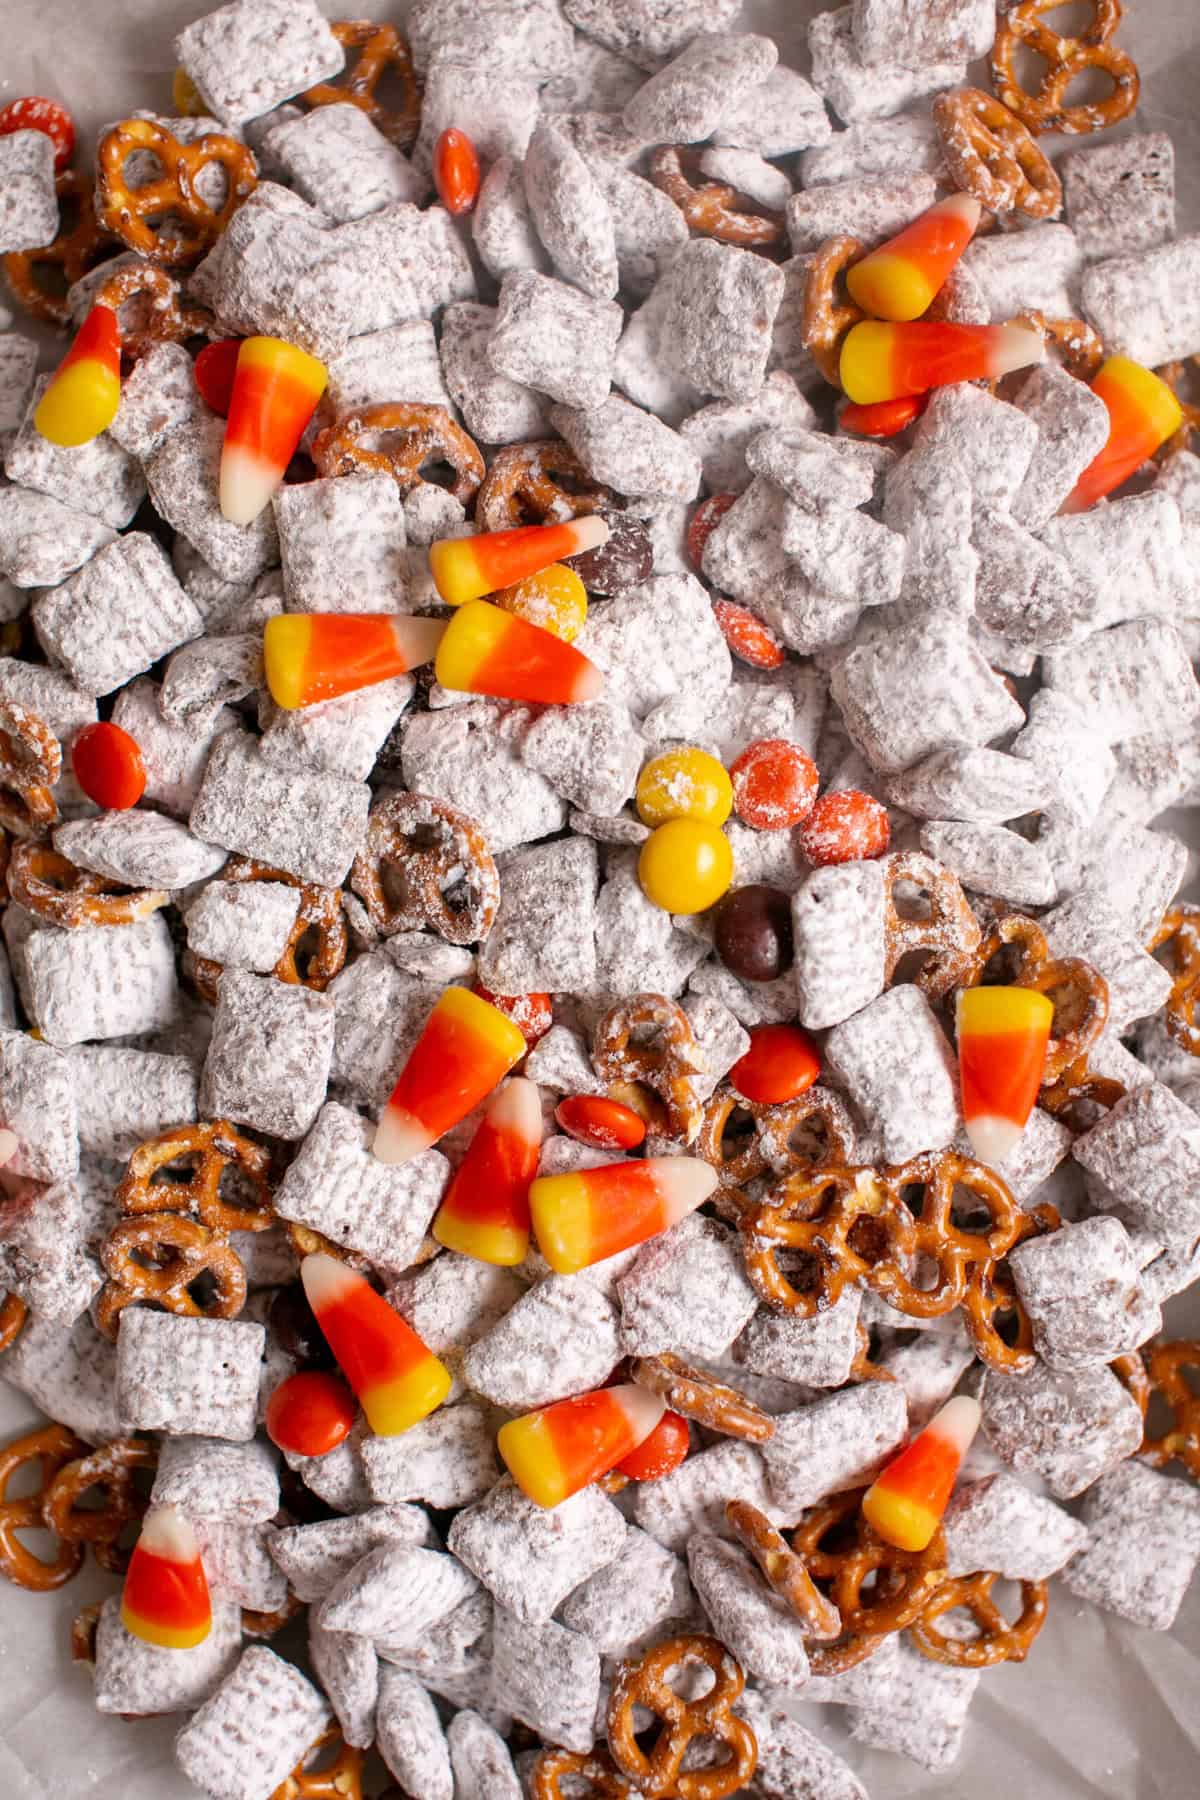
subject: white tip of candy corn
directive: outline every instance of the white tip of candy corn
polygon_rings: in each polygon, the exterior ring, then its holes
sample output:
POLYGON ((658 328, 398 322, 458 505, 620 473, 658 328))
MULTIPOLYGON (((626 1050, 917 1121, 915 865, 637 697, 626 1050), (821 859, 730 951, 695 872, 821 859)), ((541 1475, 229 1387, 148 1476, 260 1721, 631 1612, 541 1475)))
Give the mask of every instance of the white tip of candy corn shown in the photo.
POLYGON ((571 698, 572 703, 583 703, 598 698, 604 687, 604 675, 597 665, 585 660, 584 666, 580 668, 576 677, 571 698))
POLYGON ((345 1264, 325 1253, 308 1254, 301 1262, 300 1275, 306 1297, 313 1312, 319 1315, 321 1310, 344 1298, 361 1278, 345 1264))
POLYGON ((981 1418, 981 1406, 976 1398, 964 1394, 953 1396, 932 1419, 926 1430, 956 1452, 960 1461, 970 1447, 979 1429, 981 1418))
POLYGON ((635 1384, 630 1383, 617 1385, 605 1391, 624 1413, 635 1441, 635 1448, 643 1442, 657 1426, 666 1408, 665 1398, 635 1384))
POLYGON ((996 379, 1007 373, 1045 361, 1047 352, 1044 339, 1035 327, 1015 323, 998 326, 991 357, 992 365, 992 377, 996 379))
POLYGON ((693 1211, 709 1197, 717 1185, 717 1174, 711 1165, 697 1158, 683 1157, 646 1158, 644 1166, 652 1170, 668 1222, 667 1228, 693 1211))
POLYGON ((431 1145, 434 1139, 426 1127, 415 1117, 403 1109, 389 1105, 385 1109, 378 1125, 372 1147, 375 1158, 388 1165, 398 1165, 410 1161, 431 1145))
POLYGON ((398 616, 391 622, 397 651, 405 671, 413 669, 433 659, 446 629, 445 621, 420 617, 398 616))
POLYGON ((0 1166, 7 1164, 16 1152, 18 1148, 19 1141, 15 1133, 8 1128, 0 1127, 0 1166))
POLYGON ((957 216, 972 233, 977 229, 982 211, 981 203, 971 195, 958 191, 944 200, 934 209, 943 216, 957 216))
POLYGON ((1021 1137, 1023 1128, 1010 1119, 995 1115, 982 1115, 966 1121, 966 1133, 972 1147, 982 1162, 994 1168, 1008 1157, 1021 1137))
POLYGON ((535 1083, 523 1077, 512 1077, 497 1093, 487 1110, 487 1121, 497 1130, 515 1135, 527 1144, 540 1145, 543 1133, 543 1117, 539 1091, 535 1083))
POLYGON ((192 1525, 174 1505, 161 1505, 151 1508, 146 1514, 141 1528, 139 1543, 144 1550, 157 1557, 181 1563, 192 1563, 199 1557, 199 1549, 192 1525))
POLYGON ((594 514, 582 517, 569 523, 568 528, 575 536, 575 549, 568 554, 577 554, 599 548, 607 542, 611 534, 611 528, 603 517, 594 514))
POLYGON ((225 519, 236 525, 249 525, 263 512, 281 483, 283 471, 275 469, 261 458, 239 447, 227 444, 223 449, 220 467, 219 488, 220 509, 225 519))

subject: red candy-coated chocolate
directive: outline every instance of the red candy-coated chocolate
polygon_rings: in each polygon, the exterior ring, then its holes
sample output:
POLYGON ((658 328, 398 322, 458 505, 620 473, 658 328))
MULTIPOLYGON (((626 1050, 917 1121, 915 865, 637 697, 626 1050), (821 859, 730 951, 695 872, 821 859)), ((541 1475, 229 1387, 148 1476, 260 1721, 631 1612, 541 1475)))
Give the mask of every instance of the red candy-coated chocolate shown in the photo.
POLYGON ((123 810, 133 807, 142 796, 146 785, 146 771, 141 751, 135 739, 122 728, 110 722, 97 722, 83 727, 76 737, 72 752, 73 773, 85 795, 106 810, 123 810))
POLYGON ((729 1081, 739 1094, 755 1104, 776 1105, 795 1099, 813 1085, 820 1073, 820 1057, 813 1039, 799 1025, 773 1024, 754 1028, 750 1034, 750 1048, 729 1072, 729 1081))
POLYGON ((739 496, 733 493, 719 493, 709 497, 697 507, 690 520, 686 536, 686 552, 688 560, 697 572, 701 572, 704 547, 710 534, 726 511, 733 505, 739 496))
POLYGON ((809 815, 816 799, 819 783, 818 771, 813 761, 799 746, 785 739, 765 739, 750 744, 732 764, 729 771, 733 789, 735 811, 745 823, 759 830, 781 830, 796 825, 809 815))
POLYGON ((928 403, 928 394, 902 396, 895 399, 865 404, 848 403, 841 412, 839 422, 844 430, 875 439, 885 439, 897 435, 923 413, 928 403))
POLYGON ((213 342, 203 347, 197 355, 194 366, 194 377, 198 391, 211 410, 222 417, 228 417, 241 339, 231 338, 213 342))
POLYGON ((562 1130, 578 1141, 603 1149, 632 1149, 642 1143, 646 1135, 646 1123, 630 1107, 602 1096, 580 1095, 566 1098, 555 1108, 555 1117, 562 1130))
POLYGON ((667 1410, 655 1428, 632 1453, 615 1466, 617 1470, 632 1480, 643 1482, 659 1480, 674 1472, 686 1459, 690 1446, 690 1432, 687 1420, 677 1413, 667 1410))
POLYGON ((23 130, 38 130, 51 138, 55 148, 54 167, 56 173, 62 173, 70 164, 75 147, 76 135, 74 122, 70 113, 58 101, 38 96, 16 98, 0 109, 0 136, 23 130))
POLYGON ((553 1022, 553 1009, 550 994, 537 992, 516 996, 497 995, 480 983, 476 983, 473 990, 477 995, 495 1007, 516 1025, 531 1048, 550 1028, 553 1022))
POLYGON ((719 627, 731 652, 750 666, 767 670, 781 666, 785 660, 785 651, 768 626, 747 608, 722 596, 713 602, 713 610, 719 627))
POLYGON ((870 795, 857 790, 826 793, 812 808, 798 833, 800 847, 810 864, 818 867, 878 857, 887 851, 890 839, 890 825, 885 807, 870 795))
POLYGON ((329 1370, 300 1371, 284 1380, 271 1394, 266 1410, 266 1430, 273 1443, 282 1450, 305 1456, 323 1456, 338 1446, 350 1433, 357 1415, 357 1403, 347 1384, 329 1370))
POLYGON ((436 142, 433 163, 433 176, 439 199, 450 214, 459 215, 468 212, 474 205, 480 188, 480 165, 475 146, 467 135, 452 127, 443 130, 436 142))

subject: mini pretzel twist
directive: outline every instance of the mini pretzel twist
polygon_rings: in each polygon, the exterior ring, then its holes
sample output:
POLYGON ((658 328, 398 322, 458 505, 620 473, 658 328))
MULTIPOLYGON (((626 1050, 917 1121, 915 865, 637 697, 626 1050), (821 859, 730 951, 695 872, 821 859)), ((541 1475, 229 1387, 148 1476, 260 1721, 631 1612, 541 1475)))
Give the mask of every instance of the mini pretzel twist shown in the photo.
POLYGON ((118 1542, 129 1523, 144 1516, 149 1498, 136 1487, 135 1473, 156 1469, 159 1451, 150 1440, 130 1438, 115 1440, 62 1467, 47 1488, 41 1511, 47 1528, 63 1541, 92 1546, 96 1561, 111 1572, 123 1573, 129 1557, 118 1542), (102 1506, 84 1509, 78 1505, 84 1495, 98 1490, 103 1498, 102 1506))
POLYGON ((0 699, 0 825, 18 838, 35 838, 59 820, 58 804, 52 791, 62 772, 62 751, 58 738, 37 714, 15 702, 0 699))
POLYGON ((321 82, 301 95, 310 107, 339 103, 349 103, 366 113, 380 132, 399 148, 407 151, 415 141, 420 127, 421 87, 413 65, 410 50, 393 25, 359 20, 334 21, 332 31, 342 47, 359 53, 338 82, 321 82), (387 70, 391 70, 403 90, 402 111, 391 111, 375 98, 377 85, 387 70))
POLYGON ((932 1596, 918 1619, 910 1626, 909 1635, 915 1647, 930 1660, 961 1668, 983 1668, 1006 1662, 1023 1662, 1046 1621, 1048 1603, 1047 1581, 1021 1581, 1022 1610, 1011 1625, 992 1598, 992 1590, 999 1577, 995 1572, 981 1572, 945 1580, 932 1596), (961 1608, 969 1612, 979 1635, 965 1640, 942 1632, 936 1624, 944 1615, 961 1608))
POLYGON ((684 1635, 656 1645, 637 1660, 626 1661, 618 1669, 611 1689, 607 1718, 608 1747, 619 1770, 647 1800, 723 1800, 749 1782, 757 1766, 757 1743, 752 1729, 731 1710, 744 1688, 744 1672, 725 1646, 712 1636, 684 1635), (671 1688, 668 1677, 685 1662, 701 1662, 713 1672, 713 1685, 699 1699, 685 1701, 671 1688), (728 1756, 718 1765, 685 1773, 683 1763, 691 1744, 701 1739, 726 1745, 728 1756), (636 1707, 646 1707, 663 1725, 648 1753, 638 1742, 636 1707))
POLYGON ((364 1752, 346 1744, 337 1725, 331 1725, 316 1740, 294 1771, 272 1793, 269 1800, 362 1800, 362 1771, 364 1752), (314 1769, 307 1766, 316 1758, 326 1757, 330 1751, 334 1754, 314 1769))
POLYGON ((1146 948, 1152 953, 1168 947, 1171 955, 1172 989, 1166 1004, 1165 1028, 1173 1041, 1194 1056, 1200 1056, 1200 1026, 1195 1017, 1197 1002, 1200 998, 1200 906, 1178 903, 1167 911, 1146 948))
POLYGON ((1030 988, 1047 995, 1056 1006, 1043 1077, 1043 1089, 1049 1089, 1071 1072, 1079 1080, 1088 1053, 1103 1032, 1108 1013, 1108 984, 1095 968, 1079 958, 1051 959, 1044 933, 1034 921, 1020 914, 1007 914, 998 920, 980 942, 969 983, 977 985, 992 958, 1007 946, 1016 954, 1016 969, 1010 980, 1013 985, 1030 988))
MULTIPOLYGON (((344 966, 348 948, 348 933, 339 890, 303 882, 294 875, 244 857, 233 856, 221 871, 221 880, 238 883, 261 882, 280 883, 300 890, 301 899, 297 917, 273 972, 274 979, 289 985, 300 985, 322 993, 344 966), (301 969, 299 958, 302 946, 312 937, 316 943, 301 969)), ((197 956, 193 958, 192 977, 201 996, 215 1006, 224 965, 212 959, 197 956)))
POLYGON ((981 929, 955 874, 922 852, 908 851, 889 855, 884 863, 886 960, 885 979, 890 984, 902 959, 917 950, 930 952, 912 979, 929 1000, 938 1000, 966 981, 981 940, 981 929), (901 911, 896 891, 903 887, 915 888, 923 898, 919 915, 901 911))
POLYGON ((940 94, 933 104, 933 117, 946 163, 954 183, 992 212, 1001 214, 1016 210, 1036 219, 1056 217, 1062 206, 1062 183, 1044 152, 1019 118, 996 98, 980 89, 967 87, 940 94))
POLYGON ((532 1771, 531 1800, 591 1800, 633 1800, 645 1790, 632 1788, 604 1749, 600 1748, 586 1753, 575 1752, 563 1749, 544 1749, 532 1771), (565 1794, 561 1783, 565 1778, 570 1783, 565 1794), (584 1781, 588 1784, 585 1791, 581 1785, 584 1781))
POLYGON ((1139 71, 1131 58, 1111 42, 1124 14, 1121 0, 1091 0, 1094 12, 1093 23, 1079 36, 1064 36, 1042 23, 1042 15, 1056 9, 1062 0, 1018 0, 999 16, 991 57, 991 79, 999 100, 1034 133, 1053 131, 1079 135, 1104 130, 1127 117, 1136 108, 1140 87, 1139 71), (1099 69, 1112 81, 1112 92, 1100 102, 1065 105, 1067 89, 1080 76, 1093 69, 1099 69), (1015 56, 1022 45, 1048 64, 1035 92, 1026 91, 1015 73, 1015 56))
POLYGON ((496 452, 476 498, 475 521, 481 531, 508 529, 532 523, 558 523, 598 511, 614 498, 611 490, 594 482, 573 450, 563 440, 551 439, 506 446, 496 452))
POLYGON ((500 878, 481 826, 456 808, 435 799, 412 793, 394 793, 377 802, 371 812, 365 842, 353 865, 349 884, 364 902, 371 921, 382 936, 429 927, 450 944, 463 945, 481 942, 491 929, 500 902, 500 878))
POLYGON ((904 1551, 878 1537, 861 1512, 862 1489, 833 1495, 810 1510, 792 1533, 792 1547, 814 1580, 828 1586, 830 1598, 838 1609, 843 1633, 853 1637, 878 1638, 909 1627, 920 1617, 946 1578, 946 1550, 940 1526, 924 1551, 904 1551))
POLYGON ((103 1602, 97 1600, 81 1610, 73 1619, 70 1632, 71 1657, 74 1662, 95 1665, 96 1637, 103 1602))
POLYGON ((604 1015, 595 1029, 591 1058, 598 1077, 609 1083, 632 1083, 656 1093, 665 1108, 665 1133, 691 1143, 700 1129, 702 1109, 694 1094, 693 1077, 703 1066, 689 1018, 674 1001, 660 994, 644 993, 619 1002, 604 1015))
POLYGON ((840 387, 839 363, 842 341, 849 331, 867 316, 850 298, 841 279, 847 270, 865 254, 865 245, 851 236, 837 236, 824 243, 811 258, 806 276, 800 341, 809 352, 825 380, 835 387, 840 387))
POLYGON ((729 184, 697 178, 699 174, 700 151, 684 145, 663 145, 651 152, 648 177, 680 210, 690 230, 703 237, 749 249, 771 249, 784 241, 784 215, 760 206, 729 184))
POLYGON ((261 1232, 275 1222, 270 1181, 270 1153, 265 1147, 242 1135, 230 1122, 185 1123, 141 1144, 133 1153, 114 1195, 122 1214, 129 1218, 172 1213, 195 1215, 209 1231, 225 1234, 235 1231, 261 1232), (236 1202, 221 1196, 222 1181, 229 1170, 247 1199, 236 1202), (184 1167, 191 1169, 186 1179, 180 1179, 184 1167))
POLYGON ((120 331, 122 358, 132 362, 142 359, 157 343, 168 342, 180 343, 205 333, 211 322, 210 314, 182 304, 180 280, 153 262, 144 261, 117 270, 104 282, 95 295, 95 301, 119 313, 132 301, 142 302, 121 319, 120 331))
POLYGON ((816 1586, 802 1558, 789 1548, 785 1539, 760 1510, 745 1500, 733 1499, 726 1502, 726 1519, 738 1540, 751 1555, 771 1590, 784 1601, 803 1626, 806 1637, 832 1643, 842 1635, 842 1621, 838 1609, 816 1586))
POLYGON ((87 1446, 62 1424, 50 1423, 11 1442, 0 1451, 0 1573, 16 1586, 41 1593, 62 1586, 77 1573, 83 1561, 84 1547, 80 1541, 58 1539, 51 1559, 45 1560, 21 1542, 20 1532, 46 1529, 42 1510, 53 1479, 64 1466, 87 1453, 87 1446), (32 1464, 38 1465, 39 1483, 37 1491, 11 1500, 7 1493, 15 1476, 32 1464))
POLYGON ((274 1636, 287 1624, 305 1610, 306 1603, 301 1601, 290 1588, 283 1605, 275 1611, 268 1612, 242 1607, 241 1612, 241 1628, 244 1636, 257 1640, 266 1640, 274 1636))
POLYGON ((748 1202, 743 1190, 764 1175, 843 1165, 852 1158, 854 1137, 853 1126, 845 1107, 830 1091, 814 1087, 792 1101, 771 1105, 748 1101, 728 1085, 721 1086, 706 1102, 695 1152, 715 1169, 720 1183, 715 1198, 722 1215, 736 1218, 748 1202), (729 1126, 736 1113, 750 1120, 750 1129, 729 1139, 729 1126), (812 1139, 810 1155, 796 1140, 799 1134, 812 1139))
POLYGON ((775 1433, 775 1421, 736 1389, 721 1382, 706 1372, 692 1368, 675 1355, 664 1352, 655 1357, 635 1358, 631 1364, 629 1377, 632 1381, 665 1399, 670 1409, 720 1434, 758 1443, 768 1441, 775 1433))
POLYGON ((226 1238, 193 1219, 172 1212, 122 1219, 110 1232, 101 1250, 101 1263, 109 1278, 99 1294, 96 1312, 97 1327, 110 1339, 115 1339, 121 1314, 128 1305, 150 1303, 176 1315, 198 1318, 236 1318, 246 1298, 246 1275, 238 1255, 226 1238), (199 1300, 189 1290, 202 1276, 208 1276, 212 1291, 199 1300))
POLYGON ((1156 1467, 1162 1467, 1173 1460, 1181 1461, 1195 1480, 1200 1481, 1200 1397, 1187 1380, 1185 1370, 1200 1370, 1200 1342, 1193 1340, 1176 1340, 1156 1344, 1143 1353, 1150 1392, 1157 1392, 1169 1407, 1172 1417, 1170 1429, 1155 1438, 1146 1432, 1141 1448, 1141 1456, 1156 1467))
POLYGON ((1075 318, 1049 319, 1037 309, 1026 309, 1016 322, 1028 322, 1036 328, 1044 341, 1061 351, 1064 366, 1069 373, 1084 381, 1091 381, 1104 359, 1103 343, 1097 332, 1085 321, 1075 318))
POLYGON ((165 890, 128 890, 112 879, 79 868, 44 842, 25 841, 14 843, 7 871, 10 896, 29 911, 64 929, 73 930, 102 925, 112 927, 137 923, 168 904, 172 896, 165 890))
MULTIPOLYGON (((1032 1325, 1019 1296, 1005 1255, 990 1262, 978 1263, 971 1272, 962 1304, 963 1319, 977 1356, 990 1367, 1007 1374, 1020 1374, 1032 1367, 1035 1360, 1032 1325)), ((1045 1202, 1019 1215, 1012 1248, 1029 1237, 1057 1230, 1062 1222, 1057 1210, 1045 1202)))
POLYGON ((476 444, 441 406, 413 402, 383 402, 357 408, 316 435, 311 454, 320 475, 330 477, 366 471, 389 473, 405 494, 423 482, 422 469, 429 462, 449 462, 457 477, 448 491, 465 506, 473 498, 485 475, 485 462, 476 444), (370 450, 360 440, 377 433, 396 434, 391 448, 370 450))
POLYGON ((1142 1353, 1135 1350, 1114 1358, 1109 1366, 1138 1406, 1144 1423, 1147 1415, 1151 1391, 1150 1379, 1142 1353))
POLYGON ((0 1353, 8 1349, 16 1341, 28 1318, 28 1306, 15 1292, 8 1292, 0 1304, 0 1353))
POLYGON ((101 137, 97 149, 97 215, 101 225, 138 253, 173 267, 193 267, 222 233, 232 216, 257 185, 256 160, 246 145, 225 134, 211 133, 185 145, 163 126, 146 119, 128 118, 114 125, 101 137), (159 178, 131 188, 125 174, 127 159, 136 151, 148 151, 158 159, 163 172, 159 178), (227 188, 220 207, 213 207, 198 193, 197 178, 214 163, 223 169, 227 188))
POLYGON ((854 1359, 850 1366, 850 1382, 857 1383, 873 1380, 894 1381, 895 1377, 892 1371, 875 1362, 872 1357, 870 1333, 860 1320, 856 1322, 856 1349, 854 1359))
POLYGON ((72 323, 67 291, 111 252, 119 241, 103 230, 96 216, 94 185, 76 171, 67 169, 56 176, 55 187, 59 202, 60 224, 58 233, 49 246, 7 254, 4 259, 5 275, 11 292, 26 312, 49 323, 64 326, 72 323))

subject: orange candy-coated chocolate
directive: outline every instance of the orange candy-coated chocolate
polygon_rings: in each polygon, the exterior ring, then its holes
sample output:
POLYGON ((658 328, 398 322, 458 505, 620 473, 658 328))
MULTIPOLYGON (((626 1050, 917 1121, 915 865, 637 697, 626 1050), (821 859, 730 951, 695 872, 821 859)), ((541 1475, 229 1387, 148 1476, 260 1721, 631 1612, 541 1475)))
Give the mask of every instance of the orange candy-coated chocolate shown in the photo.
POLYGON ((288 710, 301 708, 381 683, 433 659, 446 627, 438 620, 391 614, 322 613, 280 613, 267 620, 264 630, 264 662, 268 688, 277 705, 288 710))
POLYGON ((474 144, 464 132, 451 126, 440 133, 435 146, 433 162, 433 178, 438 197, 447 211, 453 215, 461 215, 471 210, 477 198, 480 185, 480 163, 474 144))
POLYGON ((773 1024, 755 1027, 750 1034, 750 1047, 729 1072, 729 1081, 738 1093, 755 1104, 775 1105, 795 1099, 813 1085, 820 1073, 820 1057, 813 1039, 799 1025, 773 1024))
POLYGON ((611 1164, 572 1173, 538 1178, 530 1189, 530 1207, 538 1245, 549 1264, 557 1273, 572 1273, 666 1231, 708 1198, 716 1184, 716 1172, 706 1163, 691 1157, 666 1157, 611 1164))
POLYGON ((0 107, 0 136, 26 130, 37 130, 50 138, 54 146, 54 169, 56 174, 62 174, 70 165, 75 150, 76 130, 71 114, 57 101, 41 96, 21 96, 0 107))
POLYGON ((72 749, 72 765, 77 782, 87 797, 106 810, 126 810, 136 805, 146 787, 146 769, 140 748, 134 738, 122 728, 110 722, 100 721, 83 727, 76 736, 72 749))
POLYGON ((196 355, 193 371, 196 386, 202 398, 212 411, 223 417, 228 417, 242 339, 230 338, 208 343, 196 355))
POLYGON ((714 616, 731 652, 749 666, 768 670, 780 667, 785 660, 784 648, 769 627, 748 608, 723 597, 713 601, 714 616))
POLYGON ((928 403, 927 395, 908 395, 867 405, 846 404, 838 417, 843 430, 874 439, 886 439, 897 435, 920 417, 928 403))
POLYGON ((809 864, 819 867, 878 857, 886 852, 890 839, 890 825, 886 809, 879 801, 857 789, 828 793, 817 800, 797 832, 799 845, 809 864))
POLYGON ((508 996, 497 995, 477 981, 472 991, 493 1006, 518 1027, 529 1047, 537 1043, 553 1024, 553 1004, 550 994, 535 991, 524 995, 508 996))
POLYGON ((326 1254, 306 1255, 300 1270, 307 1300, 341 1370, 360 1403, 373 1433, 384 1436, 401 1434, 441 1405, 453 1385, 450 1373, 395 1310, 355 1270, 326 1254))
POLYGON ((540 1096, 535 1083, 516 1076, 494 1095, 446 1192, 432 1227, 433 1236, 442 1246, 491 1264, 511 1266, 521 1262, 528 1252, 530 1235, 529 1189, 537 1171, 543 1126, 540 1096))
POLYGON ((323 1370, 302 1370, 284 1380, 271 1394, 266 1411, 266 1431, 272 1442, 283 1451, 307 1457, 320 1457, 331 1451, 349 1435, 357 1415, 357 1406, 348 1386, 334 1374, 323 1370))
POLYGON ((555 1108, 555 1119, 563 1131, 580 1142, 602 1149, 627 1150, 635 1148, 643 1142, 646 1135, 646 1122, 629 1107, 617 1101, 598 1095, 576 1095, 563 1099, 555 1108))
POLYGON ((635 1450, 616 1465, 617 1471, 632 1480, 646 1482, 661 1480, 682 1465, 690 1451, 690 1428, 687 1420, 677 1413, 667 1409, 654 1429, 635 1450))
POLYGON ((697 573, 702 573, 702 561, 705 546, 710 535, 723 516, 733 505, 739 496, 735 493, 718 493, 710 496, 697 506, 689 522, 685 542, 685 547, 688 561, 697 573))
POLYGON ((173 1506, 158 1506, 147 1512, 125 1576, 121 1607, 121 1621, 130 1634, 161 1649, 188 1649, 206 1640, 211 1629, 212 1613, 208 1584, 195 1535, 187 1519, 173 1506))
POLYGON ((504 1424, 497 1435, 497 1448, 518 1486, 533 1502, 550 1509, 610 1471, 641 1444, 660 1422, 666 1406, 662 1398, 637 1385, 625 1384, 569 1398, 504 1424))
POLYGON ((978 1400, 968 1395, 956 1395, 940 1410, 920 1434, 887 1465, 863 1498, 862 1514, 880 1538, 904 1551, 919 1552, 927 1548, 943 1517, 965 1455, 978 1430, 981 1409, 978 1400))
POLYGON ((384 1163, 404 1163, 434 1143, 487 1096, 526 1052, 525 1039, 517 1026, 486 1001, 462 988, 450 987, 442 994, 401 1072, 383 1114, 374 1139, 374 1154, 384 1163))
POLYGON ((785 739, 762 739, 750 744, 730 767, 736 813, 746 824, 763 831, 781 830, 795 825, 808 816, 816 800, 819 782, 817 769, 811 757, 797 745, 785 739))

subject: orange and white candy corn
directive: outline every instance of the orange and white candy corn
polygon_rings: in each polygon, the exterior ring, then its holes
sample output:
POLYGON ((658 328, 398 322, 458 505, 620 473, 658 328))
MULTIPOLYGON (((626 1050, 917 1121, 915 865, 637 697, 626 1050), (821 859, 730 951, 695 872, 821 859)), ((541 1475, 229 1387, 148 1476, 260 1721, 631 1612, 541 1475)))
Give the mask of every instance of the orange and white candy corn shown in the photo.
POLYGON ((1180 402, 1170 386, 1154 372, 1125 357, 1114 354, 1105 361, 1089 385, 1104 401, 1111 422, 1106 444, 1083 473, 1060 510, 1067 514, 1084 510, 1125 482, 1179 427, 1183 417, 1180 402))
POLYGON ((370 1285, 362 1275, 331 1256, 316 1252, 305 1257, 299 1270, 307 1300, 349 1386, 356 1395, 372 1431, 379 1436, 400 1435, 434 1411, 446 1399, 453 1381, 449 1371, 391 1306, 370 1285))
POLYGON ((526 1043, 520 1029, 496 1007, 465 989, 451 986, 440 997, 399 1076, 376 1131, 373 1146, 375 1156, 386 1164, 407 1162, 433 1144, 486 1098, 525 1053, 526 1043))
POLYGON ((510 586, 564 559, 602 546, 610 537, 610 526, 597 514, 550 525, 519 527, 467 537, 434 541, 429 548, 430 569, 440 597, 449 605, 458 606, 510 586))
POLYGON ((927 1548, 943 1517, 964 1457, 978 1430, 981 1413, 980 1402, 968 1395, 956 1395, 948 1401, 918 1436, 888 1464, 864 1496, 861 1512, 878 1536, 904 1551, 919 1552, 927 1548))
POLYGON ((705 1201, 717 1185, 716 1171, 706 1162, 691 1157, 663 1157, 617 1163, 536 1180, 530 1189, 530 1208, 537 1243, 552 1268, 559 1273, 573 1273, 668 1230, 705 1201))
POLYGON ((603 687, 603 674, 587 657, 557 635, 483 600, 473 600, 462 606, 453 617, 437 650, 435 670, 439 683, 449 689, 535 704, 564 704, 596 699, 603 687))
POLYGON ((115 417, 120 403, 121 338, 118 316, 112 308, 98 304, 91 308, 70 348, 39 401, 34 416, 35 429, 48 441, 61 447, 76 447, 92 440, 106 430, 115 417))
POLYGON ((259 516, 279 486, 327 383, 327 369, 319 360, 286 341, 258 335, 244 340, 238 353, 220 467, 219 493, 221 512, 232 524, 247 525, 259 516))
POLYGON ((847 270, 845 279, 848 291, 859 306, 875 318, 893 321, 911 321, 919 318, 927 309, 975 234, 982 210, 979 201, 966 193, 955 193, 931 207, 914 222, 847 270))
POLYGON ((839 366, 839 381, 851 401, 857 405, 871 405, 953 383, 980 379, 995 380, 1014 370, 1046 360, 1046 347, 1041 335, 1032 325, 966 325, 937 321, 889 322, 866 320, 854 326, 843 341, 839 366))
POLYGON ((497 1448, 518 1486, 534 1503, 550 1509, 602 1477, 636 1450, 657 1426, 665 1410, 665 1400, 634 1384, 624 1384, 569 1398, 506 1423, 497 1434, 497 1448))
POLYGON ((444 1196, 431 1232, 441 1245, 490 1264, 509 1266, 522 1262, 528 1251, 530 1236, 529 1188, 536 1175, 543 1131, 541 1102, 536 1084, 522 1077, 514 1077, 494 1095, 444 1196))
POLYGON ((268 619, 264 629, 264 661, 268 689, 277 705, 290 711, 378 684, 432 660, 446 627, 439 620, 390 614, 282 613, 268 619))
POLYGON ((209 1588, 195 1534, 187 1519, 172 1505, 156 1506, 147 1511, 126 1572, 121 1607, 121 1621, 130 1634, 163 1649, 188 1649, 205 1641, 211 1629, 212 1612, 209 1588))
POLYGON ((1053 1002, 1037 990, 1011 985, 968 988, 959 994, 957 1008, 957 1035, 963 1111, 967 1136, 980 1159, 991 1166, 1001 1165, 1019 1140, 1035 1104, 1044 1073, 1047 1046, 1054 1014, 1053 1002))

